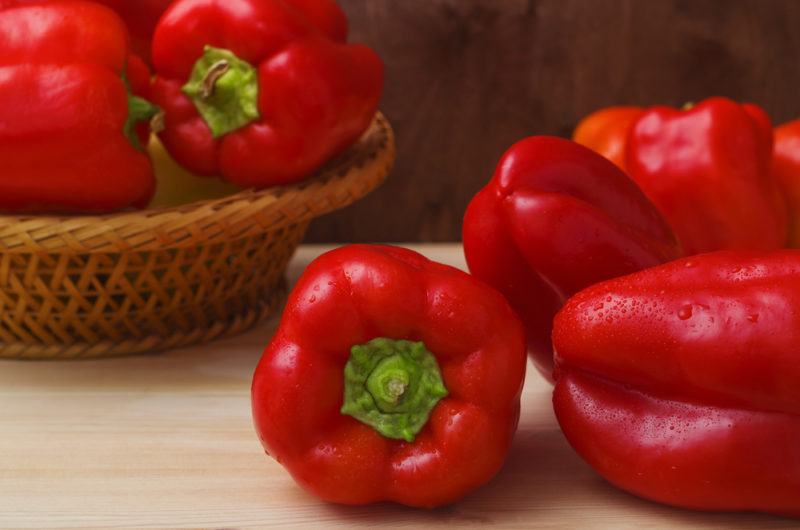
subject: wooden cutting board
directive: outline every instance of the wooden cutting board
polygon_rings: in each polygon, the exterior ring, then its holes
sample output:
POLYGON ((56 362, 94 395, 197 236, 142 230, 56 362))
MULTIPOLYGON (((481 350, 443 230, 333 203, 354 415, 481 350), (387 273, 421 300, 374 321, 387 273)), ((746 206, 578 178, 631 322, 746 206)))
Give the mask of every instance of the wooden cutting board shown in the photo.
MULTIPOLYGON (((225 528, 271 526, 284 527, 440 527, 493 525, 511 527, 603 529, 654 528, 798 528, 800 522, 752 514, 706 514, 668 508, 634 498, 607 484, 574 454, 560 432, 552 414, 549 385, 531 368, 525 388, 520 428, 505 467, 494 481, 454 506, 429 512, 387 504, 356 508, 327 505, 301 491, 279 465, 264 455, 251 425, 249 390, 252 371, 275 326, 270 322, 242 336, 199 347, 147 356, 88 362, 0 362, 0 528, 179 527, 225 528)), ((416 247, 429 257, 463 267, 461 248, 455 245, 416 247)), ((301 247, 289 272, 292 280, 323 247, 301 247)))

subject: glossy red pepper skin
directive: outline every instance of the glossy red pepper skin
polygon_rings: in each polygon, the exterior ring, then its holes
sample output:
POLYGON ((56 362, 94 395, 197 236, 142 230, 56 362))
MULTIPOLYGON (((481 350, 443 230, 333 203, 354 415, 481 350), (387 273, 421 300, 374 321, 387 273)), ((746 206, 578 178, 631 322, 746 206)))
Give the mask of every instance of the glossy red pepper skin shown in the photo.
POLYGON ((123 133, 129 115, 128 94, 122 75, 126 70, 132 85, 147 86, 146 68, 129 54, 126 29, 118 16, 105 7, 86 2, 45 2, 41 4, 26 2, 0 1, 0 159, 3 169, 0 173, 0 210, 22 213, 99 213, 146 205, 154 191, 155 181, 148 156, 123 133))
POLYGON ((607 158, 624 171, 626 171, 627 149, 629 131, 634 123, 638 120, 645 111, 642 107, 619 106, 601 109, 587 116, 579 123, 574 132, 572 140, 589 148, 607 158))
POLYGON ((789 246, 793 248, 800 248, 800 120, 796 120, 774 128, 775 139, 773 165, 773 171, 782 189, 788 205, 790 222, 789 246))
POLYGON ((771 253, 745 252, 720 252, 692 257, 593 286, 572 298, 556 318, 554 332, 557 381, 554 397, 555 411, 564 433, 577 452, 605 478, 631 493, 666 504, 705 510, 762 511, 800 517, 800 337, 800 251, 785 250, 771 253))
POLYGON ((255 425, 266 451, 282 464, 302 487, 328 501, 346 504, 363 504, 387 500, 418 507, 434 507, 452 502, 494 477, 504 461, 517 423, 526 362, 523 327, 501 294, 465 273, 430 261, 415 252, 395 247, 355 245, 328 252, 309 265, 290 296, 281 322, 255 373, 252 392, 255 425), (414 443, 386 438, 370 427, 339 412, 343 399, 342 375, 351 347, 377 337, 423 341, 438 361, 449 396, 439 401, 414 443))
POLYGON ((333 0, 178 0, 166 13, 157 27, 153 43, 153 59, 157 75, 153 90, 154 101, 166 111, 166 128, 161 135, 163 143, 175 159, 190 170, 200 175, 218 175, 242 187, 264 187, 295 182, 307 177, 327 161, 352 145, 368 127, 376 111, 383 87, 383 65, 378 56, 366 46, 346 44, 347 24, 344 15, 333 0), (230 51, 257 68, 259 119, 216 139, 190 99, 181 90, 207 45, 230 51))
POLYGON ((553 366, 551 339, 552 319, 567 298, 589 285, 671 260, 680 255, 680 250, 671 231, 654 207, 628 177, 608 160, 576 143, 554 137, 532 137, 517 143, 502 158, 492 179, 473 199, 466 212, 463 228, 464 251, 471 273, 504 293, 526 326, 529 353, 542 373, 550 378, 553 366))
MULTIPOLYGON (((144 60, 149 61, 150 55, 150 46, 155 28, 160 17, 166 10, 173 0, 92 0, 93 2, 102 4, 114 10, 124 21, 129 31, 132 52, 144 60)), ((59 3, 65 0, 9 0, 5 3, 18 5, 29 4, 59 3)))
POLYGON ((769 119, 759 107, 752 105, 740 105, 728 99, 716 97, 705 100, 688 110, 678 110, 665 107, 653 107, 641 116, 633 126, 630 133, 626 166, 629 174, 656 205, 675 231, 688 255, 718 250, 774 250, 786 246, 788 229, 786 207, 771 169, 772 159, 772 130, 769 119))

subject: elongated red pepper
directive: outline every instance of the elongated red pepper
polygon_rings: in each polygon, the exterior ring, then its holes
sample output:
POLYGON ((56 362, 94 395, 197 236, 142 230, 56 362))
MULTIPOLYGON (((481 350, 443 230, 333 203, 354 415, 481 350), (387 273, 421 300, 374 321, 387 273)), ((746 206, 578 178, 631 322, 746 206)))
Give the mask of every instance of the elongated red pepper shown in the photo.
POLYGON ((153 90, 154 101, 166 111, 166 128, 160 136, 173 158, 194 172, 205 175, 218 174, 239 186, 259 188, 301 180, 356 141, 372 121, 383 88, 383 65, 377 55, 365 46, 346 44, 346 18, 333 0, 177 0, 158 24, 153 43, 153 58, 157 74, 153 90))
POLYGON ((566 437, 581 456, 610 482, 639 496, 677 506, 710 510, 753 510, 800 516, 800 378, 800 250, 769 253, 720 252, 688 258, 593 286, 572 298, 556 318, 554 332, 557 381, 554 398, 555 411, 566 437))
POLYGON ((678 256, 680 252, 674 236, 656 210, 631 180, 608 160, 573 142, 551 137, 533 137, 517 143, 504 155, 491 182, 474 197, 466 213, 463 229, 464 250, 471 272, 503 293, 521 317, 526 327, 529 351, 540 370, 549 378, 553 366, 551 341, 552 319, 569 296, 594 283, 662 263, 678 256))
POLYGON ((265 352, 254 377, 252 395, 255 424, 266 451, 286 467, 300 485, 325 500, 347 504, 361 504, 388 500, 412 506, 431 507, 453 502, 494 476, 504 461, 517 423, 526 362, 523 328, 502 295, 462 271, 429 261, 415 252, 394 247, 357 245, 344 247, 321 256, 310 265, 291 294, 279 328, 265 352))
POLYGON ((136 133, 136 124, 151 117, 157 109, 131 92, 131 85, 147 86, 149 76, 144 65, 129 55, 126 30, 122 21, 108 8, 88 2, 45 2, 38 4, 0 0, 0 159, 0 209, 16 212, 107 212, 128 207, 146 205, 153 193, 155 182, 149 158, 141 149, 141 140, 136 133))
POLYGON ((772 250, 785 247, 787 240, 787 222, 786 207, 771 169, 773 137, 770 121, 762 109, 754 105, 740 105, 728 99, 717 97, 706 100, 687 110, 677 110, 666 107, 652 107, 635 122, 630 132, 626 166, 630 175, 660 210, 675 231, 688 254, 728 249, 772 250))
POLYGON ((773 166, 773 172, 780 185, 788 205, 790 222, 789 237, 789 246, 793 248, 800 248, 800 120, 796 120, 780 126, 775 129, 775 140, 773 166))

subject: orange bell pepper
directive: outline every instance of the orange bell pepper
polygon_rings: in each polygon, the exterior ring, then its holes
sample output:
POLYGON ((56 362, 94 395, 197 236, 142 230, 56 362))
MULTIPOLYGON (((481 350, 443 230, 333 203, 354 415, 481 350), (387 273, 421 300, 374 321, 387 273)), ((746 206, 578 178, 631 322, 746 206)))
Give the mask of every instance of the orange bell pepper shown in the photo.
POLYGON ((585 146, 600 154, 611 161, 621 169, 626 171, 627 141, 628 133, 632 125, 644 112, 643 108, 630 106, 616 106, 599 110, 589 115, 580 121, 573 134, 572 140, 585 146))

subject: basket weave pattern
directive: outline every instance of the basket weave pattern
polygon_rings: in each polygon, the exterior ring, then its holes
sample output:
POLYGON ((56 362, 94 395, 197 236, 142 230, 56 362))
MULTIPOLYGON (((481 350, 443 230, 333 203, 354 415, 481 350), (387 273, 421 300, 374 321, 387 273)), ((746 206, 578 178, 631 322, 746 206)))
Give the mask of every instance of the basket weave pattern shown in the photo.
POLYGON ((176 207, 92 217, 23 217, 0 216, 0 358, 88 358, 130 354, 204 342, 241 331, 275 312, 284 297, 284 271, 312 218, 347 205, 363 197, 383 181, 394 163, 395 151, 393 134, 387 120, 379 114, 366 134, 350 150, 311 179, 299 184, 259 191, 249 190, 221 199, 176 207))

